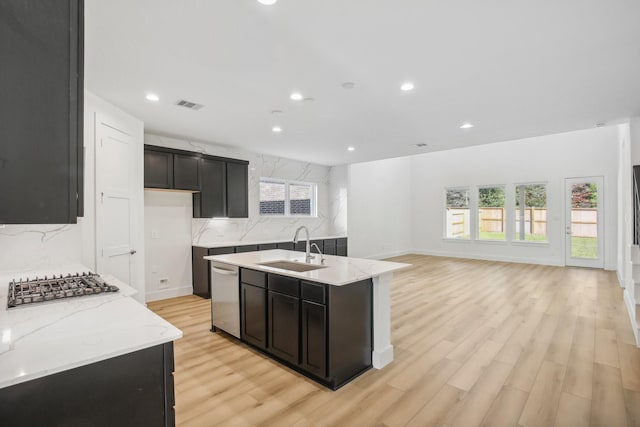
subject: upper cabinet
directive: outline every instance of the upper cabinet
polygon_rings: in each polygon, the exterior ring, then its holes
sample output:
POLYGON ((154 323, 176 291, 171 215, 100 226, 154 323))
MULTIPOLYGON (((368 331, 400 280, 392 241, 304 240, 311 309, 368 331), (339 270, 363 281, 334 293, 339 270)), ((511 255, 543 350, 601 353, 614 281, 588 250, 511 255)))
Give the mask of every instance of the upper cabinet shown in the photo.
POLYGON ((82 0, 3 0, 0 4, 0 56, 1 60, 0 97, 0 224, 56 224, 77 223, 77 216, 83 216, 83 146, 82 135, 83 113, 83 39, 84 4, 82 0))
POLYGON ((145 146, 144 157, 144 184, 145 188, 165 189, 200 191, 200 157, 197 153, 179 152, 158 147, 145 146))
POLYGON ((227 217, 232 218, 248 218, 248 163, 243 163, 227 162, 227 217))
POLYGON ((186 190, 193 191, 193 218, 211 218, 215 217, 248 218, 248 161, 217 157, 186 151, 154 146, 145 145, 144 164, 145 188, 152 189, 186 190))

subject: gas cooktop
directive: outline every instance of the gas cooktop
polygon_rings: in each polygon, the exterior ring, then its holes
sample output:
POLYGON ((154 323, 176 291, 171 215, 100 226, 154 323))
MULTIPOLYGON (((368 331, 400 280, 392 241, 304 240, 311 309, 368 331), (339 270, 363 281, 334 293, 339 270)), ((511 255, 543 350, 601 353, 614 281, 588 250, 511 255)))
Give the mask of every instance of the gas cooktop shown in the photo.
POLYGON ((60 274, 59 278, 55 275, 51 277, 37 278, 30 281, 28 277, 24 282, 21 277, 18 281, 12 280, 9 285, 7 307, 10 308, 66 298, 83 296, 111 292, 119 292, 118 286, 107 284, 97 273, 84 273, 64 276, 60 274))

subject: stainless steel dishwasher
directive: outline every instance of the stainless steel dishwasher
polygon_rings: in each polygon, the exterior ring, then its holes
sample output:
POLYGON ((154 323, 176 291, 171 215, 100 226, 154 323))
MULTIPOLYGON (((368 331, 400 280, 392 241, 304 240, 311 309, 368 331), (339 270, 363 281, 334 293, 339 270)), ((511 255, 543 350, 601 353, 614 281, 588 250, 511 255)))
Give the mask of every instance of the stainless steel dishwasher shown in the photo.
POLYGON ((239 294, 239 267, 214 261, 211 261, 211 292, 212 314, 212 324, 213 330, 220 329, 240 339, 240 317, 239 294))

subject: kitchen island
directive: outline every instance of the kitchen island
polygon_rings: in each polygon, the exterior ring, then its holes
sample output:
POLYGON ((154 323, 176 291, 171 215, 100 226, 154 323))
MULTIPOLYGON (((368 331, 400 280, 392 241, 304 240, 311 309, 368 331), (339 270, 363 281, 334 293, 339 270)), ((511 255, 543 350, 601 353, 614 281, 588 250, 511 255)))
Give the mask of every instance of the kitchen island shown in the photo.
POLYGON ((0 419, 13 426, 30 425, 174 425, 173 341, 181 337, 182 332, 133 299, 134 289, 111 276, 102 276, 106 283, 119 287, 119 292, 82 296, 7 309, 7 286, 12 279, 65 273, 88 270, 81 266, 75 265, 40 271, 0 275, 0 334, 0 419))
MULTIPOLYGON (((264 251, 211 256, 204 257, 212 264, 212 328, 226 329, 215 323, 216 308, 227 311, 233 302, 226 301, 216 306, 221 301, 215 297, 215 280, 237 274, 236 284, 240 293, 238 315, 241 330, 240 339, 291 367, 323 384, 336 389, 371 367, 381 369, 393 361, 393 347, 391 343, 390 293, 393 271, 408 267, 409 264, 325 255, 314 254, 314 259, 305 263, 305 253, 277 249, 264 251), (226 276, 215 276, 221 273, 226 276)), ((234 295, 230 292, 222 295, 234 295)))

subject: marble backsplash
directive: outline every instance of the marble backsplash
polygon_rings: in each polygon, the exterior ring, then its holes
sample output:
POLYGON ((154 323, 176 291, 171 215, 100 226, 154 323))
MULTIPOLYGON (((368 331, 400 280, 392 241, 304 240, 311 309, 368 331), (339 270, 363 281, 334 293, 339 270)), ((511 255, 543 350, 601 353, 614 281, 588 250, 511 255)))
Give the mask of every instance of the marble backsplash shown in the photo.
POLYGON ((15 272, 54 268, 58 265, 77 263, 82 263, 83 259, 82 252, 82 224, 72 224, 70 225, 5 225, 0 227, 0 271, 15 272))
POLYGON ((311 236, 346 235, 346 166, 330 167, 253 153, 227 146, 204 143, 150 134, 145 134, 145 144, 188 150, 218 156, 240 159, 249 161, 249 219, 192 219, 192 244, 204 245, 231 242, 291 239, 297 227, 303 225, 308 226, 311 236), (317 218, 294 217, 260 217, 259 212, 259 181, 261 177, 269 177, 299 181, 314 182, 318 187, 317 218))

